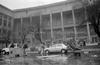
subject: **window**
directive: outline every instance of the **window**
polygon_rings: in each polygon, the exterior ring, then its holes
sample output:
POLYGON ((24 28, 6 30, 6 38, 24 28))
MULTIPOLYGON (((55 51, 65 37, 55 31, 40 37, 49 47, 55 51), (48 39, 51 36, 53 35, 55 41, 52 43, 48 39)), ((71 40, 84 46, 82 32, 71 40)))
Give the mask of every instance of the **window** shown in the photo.
POLYGON ((76 27, 77 33, 78 38, 79 37, 88 36, 87 31, 87 26, 85 25, 80 25, 82 26, 78 26, 76 27))
POLYGON ((65 37, 66 35, 66 38, 70 38, 75 37, 74 28, 75 27, 68 27, 63 29, 65 30, 64 33, 65 37))
POLYGON ((53 27, 57 27, 60 26, 61 28, 61 18, 60 13, 55 13, 53 14, 52 15, 52 25, 53 27))
POLYGON ((11 26, 11 22, 9 20, 8 25, 9 29, 11 26))
POLYGON ((56 47, 56 45, 52 45, 51 47, 56 47))
POLYGON ((2 17, 0 15, 0 27, 2 24, 2 17))
POLYGON ((11 18, 9 18, 8 25, 9 29, 11 26, 11 18))
POLYGON ((7 20, 4 20, 4 26, 7 26, 7 20))
POLYGON ((3 29, 3 34, 6 34, 7 30, 5 29, 3 29))
POLYGON ((64 12, 63 13, 63 22, 65 26, 68 25, 72 25, 73 23, 72 12, 70 11, 66 11, 64 12))

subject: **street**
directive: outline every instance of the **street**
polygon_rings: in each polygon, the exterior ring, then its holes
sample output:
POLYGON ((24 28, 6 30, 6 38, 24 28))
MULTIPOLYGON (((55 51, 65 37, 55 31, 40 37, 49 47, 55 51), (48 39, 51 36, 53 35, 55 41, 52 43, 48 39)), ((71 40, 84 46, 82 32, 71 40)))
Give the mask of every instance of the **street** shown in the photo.
POLYGON ((36 54, 30 54, 29 56, 19 57, 15 57, 9 58, 8 56, 2 57, 0 59, 0 65, 99 65, 100 63, 100 57, 97 55, 90 55, 92 56, 82 55, 81 57, 79 56, 75 56, 71 53, 70 53, 66 55, 62 54, 53 54, 45 56, 41 56, 36 54))

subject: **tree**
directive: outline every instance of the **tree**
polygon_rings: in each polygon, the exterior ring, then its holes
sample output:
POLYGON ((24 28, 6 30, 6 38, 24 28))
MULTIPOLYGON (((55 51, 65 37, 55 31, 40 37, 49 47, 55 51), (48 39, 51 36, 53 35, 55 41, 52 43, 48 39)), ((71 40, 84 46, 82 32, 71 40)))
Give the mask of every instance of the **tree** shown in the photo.
POLYGON ((41 39, 41 33, 40 29, 41 29, 40 23, 36 23, 38 24, 35 24, 34 33, 35 38, 42 43, 43 43, 41 39))
POLYGON ((99 38, 100 36, 100 28, 99 30, 100 26, 100 0, 87 0, 88 2, 89 3, 83 2, 82 1, 83 5, 84 7, 85 5, 85 9, 87 17, 85 21, 85 22, 89 21, 93 27, 95 32, 98 36, 99 38))
POLYGON ((34 32, 34 26, 29 25, 26 27, 23 26, 22 28, 22 32, 21 35, 22 43, 24 43, 26 39, 27 34, 31 33, 29 32, 34 32))
POLYGON ((34 35, 35 39, 42 43, 43 43, 41 39, 41 37, 40 28, 43 26, 40 26, 40 22, 37 22, 33 25, 29 25, 26 27, 27 26, 24 27, 23 25, 22 29, 22 33, 20 34, 22 34, 21 39, 22 37, 22 43, 24 43, 26 39, 27 34, 31 33, 29 32, 34 32, 34 35))

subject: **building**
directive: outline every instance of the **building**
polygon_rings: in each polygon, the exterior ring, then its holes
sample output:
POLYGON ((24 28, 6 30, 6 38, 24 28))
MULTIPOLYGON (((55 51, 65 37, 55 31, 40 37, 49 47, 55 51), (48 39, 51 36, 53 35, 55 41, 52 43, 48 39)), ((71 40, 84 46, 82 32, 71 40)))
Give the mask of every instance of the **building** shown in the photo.
POLYGON ((34 26, 38 23, 40 26, 41 37, 42 41, 49 41, 66 40, 72 38, 76 39, 74 40, 82 39, 86 41, 88 43, 94 43, 99 42, 99 39, 93 29, 93 28, 89 22, 82 23, 82 22, 85 18, 86 14, 85 16, 85 9, 81 7, 83 6, 81 2, 79 1, 81 0, 72 0, 70 1, 65 1, 52 4, 46 5, 35 7, 21 9, 13 10, 14 17, 13 26, 13 30, 14 36, 13 38, 17 41, 21 41, 21 38, 22 32, 25 32, 21 29, 25 28, 27 29, 30 25, 34 26))
POLYGON ((0 6, 0 48, 4 47, 8 44, 5 43, 8 43, 10 41, 11 37, 12 26, 13 20, 13 11, 12 11, 9 9, 1 5, 0 6))

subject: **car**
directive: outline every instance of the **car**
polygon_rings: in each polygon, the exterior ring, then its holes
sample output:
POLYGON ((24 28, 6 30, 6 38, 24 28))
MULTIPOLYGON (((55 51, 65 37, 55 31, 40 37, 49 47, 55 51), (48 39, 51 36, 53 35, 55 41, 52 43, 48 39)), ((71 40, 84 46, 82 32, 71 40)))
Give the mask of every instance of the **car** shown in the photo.
POLYGON ((16 43, 12 43, 8 45, 8 47, 2 49, 2 54, 5 55, 10 55, 11 54, 13 56, 22 56, 23 54, 23 49, 19 47, 20 46, 16 43))
POLYGON ((9 46, 2 49, 2 53, 5 55, 9 55, 11 49, 16 48, 17 48, 17 44, 12 44, 12 43, 8 45, 9 46))
POLYGON ((67 52, 68 46, 64 45, 66 44, 60 43, 62 44, 55 44, 49 47, 44 49, 45 53, 48 54, 50 52, 59 52, 63 53, 67 52))

